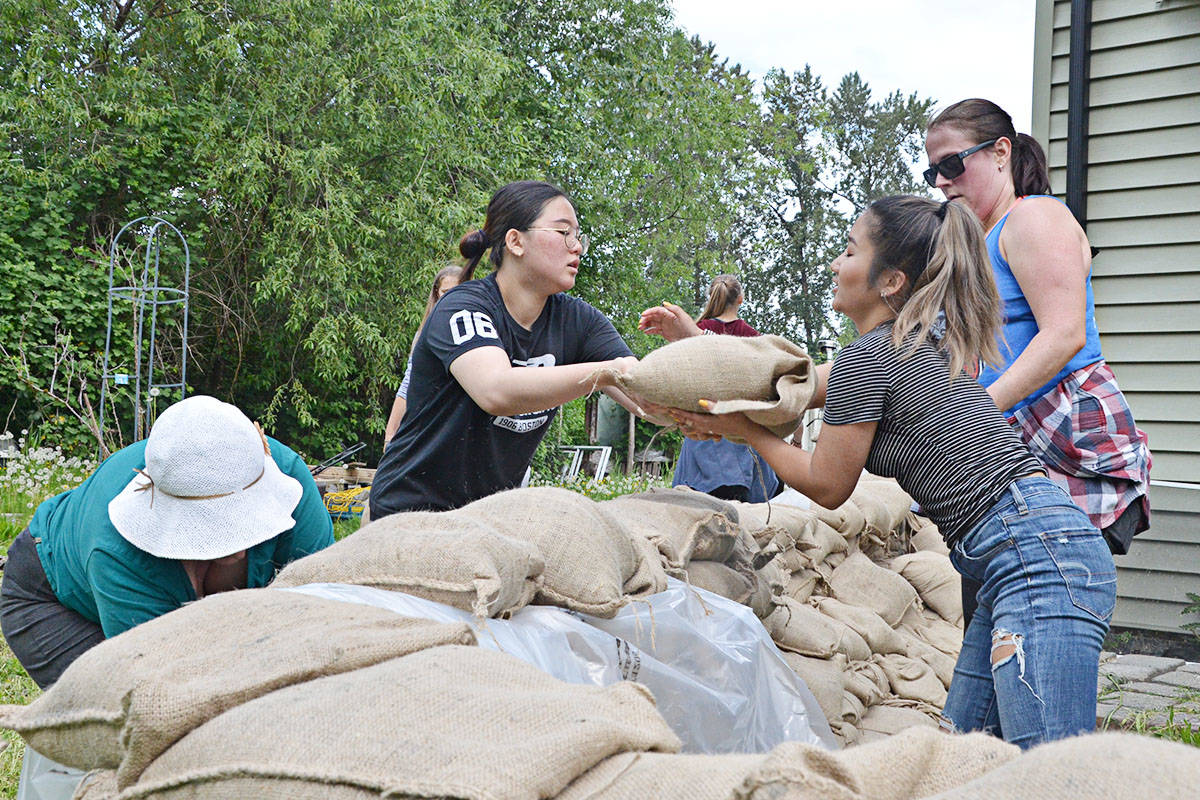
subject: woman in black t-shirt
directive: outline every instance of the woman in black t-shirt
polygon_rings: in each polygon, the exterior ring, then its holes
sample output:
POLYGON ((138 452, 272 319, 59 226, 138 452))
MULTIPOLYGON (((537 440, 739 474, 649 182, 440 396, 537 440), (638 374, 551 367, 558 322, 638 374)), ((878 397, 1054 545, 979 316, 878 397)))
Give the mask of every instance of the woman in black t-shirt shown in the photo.
POLYGON ((570 201, 560 189, 544 182, 522 181, 502 186, 491 199, 483 228, 465 235, 459 249, 467 260, 458 287, 438 301, 420 333, 411 357, 413 371, 406 415, 381 460, 372 485, 370 511, 372 519, 408 510, 447 510, 519 484, 559 405, 600 388, 634 413, 638 408, 605 377, 598 381, 587 380, 597 369, 609 367, 621 372, 637 361, 607 318, 585 302, 568 295, 588 245, 570 201), (482 257, 489 250, 493 272, 483 279, 471 280, 482 257))
POLYGON ((863 336, 841 352, 828 373, 822 434, 812 454, 792 446, 739 413, 719 416, 673 411, 687 434, 698 438, 741 435, 766 458, 782 480, 826 507, 837 507, 849 497, 863 468, 898 480, 941 528, 957 571, 981 581, 978 611, 967 629, 944 712, 944 726, 951 730, 986 730, 1024 747, 1094 729, 1099 652, 1115 602, 1115 567, 1105 542, 1086 516, 1051 480, 981 387, 962 368, 979 357, 991 364, 999 361, 995 335, 1000 323, 1000 305, 978 220, 961 204, 904 196, 878 200, 853 224, 846 249, 831 265, 837 279, 833 307, 849 316, 863 336), (944 309, 947 333, 936 339, 930 333, 944 309))

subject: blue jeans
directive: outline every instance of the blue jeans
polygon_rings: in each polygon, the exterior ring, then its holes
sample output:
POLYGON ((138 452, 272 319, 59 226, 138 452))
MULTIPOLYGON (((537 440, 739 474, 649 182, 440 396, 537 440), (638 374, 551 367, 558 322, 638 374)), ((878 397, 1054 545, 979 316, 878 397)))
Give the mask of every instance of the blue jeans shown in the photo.
POLYGON ((953 547, 950 558, 958 572, 981 583, 977 610, 966 631, 944 711, 945 723, 958 731, 986 731, 1025 748, 1095 729, 1099 653, 1115 606, 1116 577, 1114 561, 1102 535, 1062 489, 1041 475, 1018 479, 975 527, 953 547))

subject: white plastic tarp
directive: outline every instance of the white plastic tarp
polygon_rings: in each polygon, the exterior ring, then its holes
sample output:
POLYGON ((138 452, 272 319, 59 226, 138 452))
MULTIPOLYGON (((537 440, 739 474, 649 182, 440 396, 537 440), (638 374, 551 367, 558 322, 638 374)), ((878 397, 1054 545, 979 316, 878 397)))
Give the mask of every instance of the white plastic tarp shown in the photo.
POLYGON ((767 752, 784 741, 799 741, 834 749, 838 747, 818 703, 799 677, 788 667, 764 627, 749 608, 672 578, 666 591, 626 605, 610 620, 547 606, 527 606, 508 620, 478 620, 465 611, 398 592, 344 584, 313 584, 292 589, 325 598, 376 605, 406 616, 442 621, 466 621, 475 628, 479 645, 513 655, 566 682, 603 686, 629 679, 643 684, 653 693, 660 713, 683 742, 685 753, 767 752))

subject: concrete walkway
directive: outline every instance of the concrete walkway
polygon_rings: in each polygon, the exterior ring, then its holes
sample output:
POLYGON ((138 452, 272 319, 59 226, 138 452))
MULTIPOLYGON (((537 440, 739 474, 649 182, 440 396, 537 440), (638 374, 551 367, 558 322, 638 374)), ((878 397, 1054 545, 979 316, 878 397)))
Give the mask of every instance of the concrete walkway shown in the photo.
POLYGON ((1130 654, 1122 655, 1104 652, 1101 657, 1098 686, 1097 727, 1138 727, 1159 728, 1171 723, 1178 725, 1187 724, 1194 730, 1200 730, 1200 664, 1177 658, 1130 654))

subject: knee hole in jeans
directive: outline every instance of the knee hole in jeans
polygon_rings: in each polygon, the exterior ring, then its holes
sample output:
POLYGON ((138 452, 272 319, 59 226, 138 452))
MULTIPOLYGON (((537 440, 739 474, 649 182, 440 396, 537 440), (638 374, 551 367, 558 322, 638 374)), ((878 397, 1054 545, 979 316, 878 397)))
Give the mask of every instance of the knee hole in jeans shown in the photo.
POLYGON ((1015 635, 1011 633, 1003 631, 993 631, 993 637, 991 655, 991 661, 993 668, 1012 658, 1017 652, 1017 643, 1015 635))

